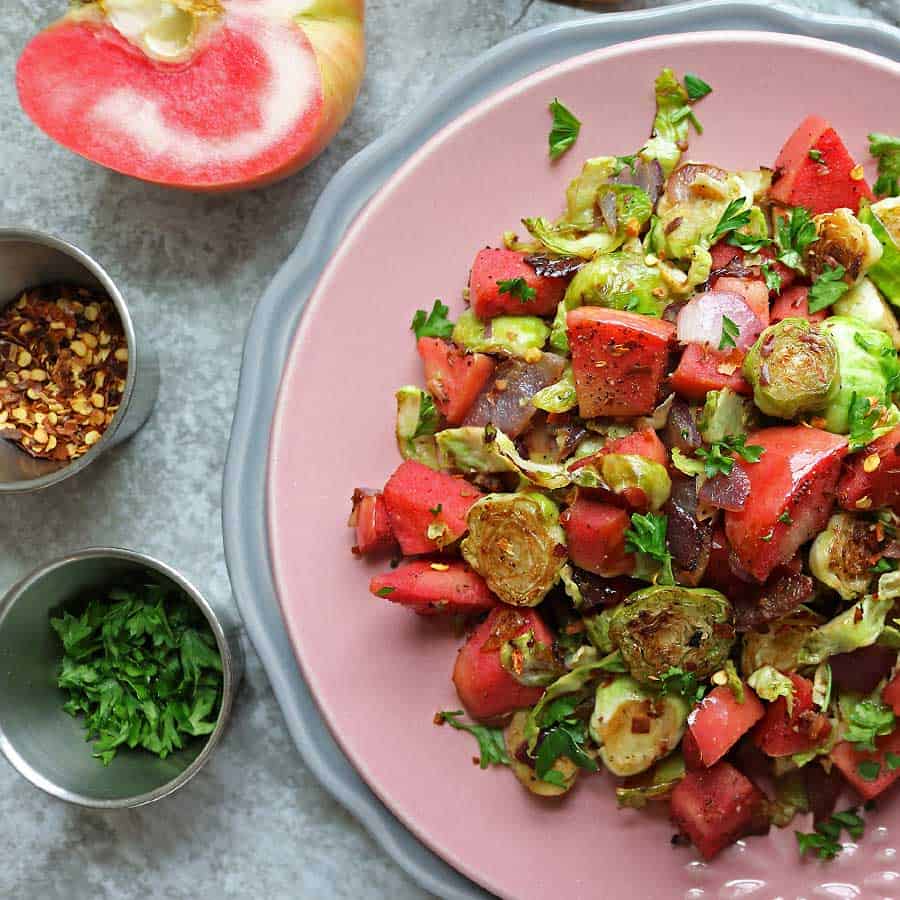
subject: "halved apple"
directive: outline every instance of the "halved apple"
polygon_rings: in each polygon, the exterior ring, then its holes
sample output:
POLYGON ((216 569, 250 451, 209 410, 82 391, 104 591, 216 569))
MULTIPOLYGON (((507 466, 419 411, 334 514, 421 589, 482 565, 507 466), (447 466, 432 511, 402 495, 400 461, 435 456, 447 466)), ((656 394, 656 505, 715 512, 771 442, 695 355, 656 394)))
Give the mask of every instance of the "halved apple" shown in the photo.
POLYGON ((79 6, 30 41, 17 63, 17 87, 25 113, 49 136, 75 152, 110 169, 148 181, 191 190, 221 191, 258 186, 291 175, 321 152, 350 113, 364 70, 363 0, 98 0, 79 6))

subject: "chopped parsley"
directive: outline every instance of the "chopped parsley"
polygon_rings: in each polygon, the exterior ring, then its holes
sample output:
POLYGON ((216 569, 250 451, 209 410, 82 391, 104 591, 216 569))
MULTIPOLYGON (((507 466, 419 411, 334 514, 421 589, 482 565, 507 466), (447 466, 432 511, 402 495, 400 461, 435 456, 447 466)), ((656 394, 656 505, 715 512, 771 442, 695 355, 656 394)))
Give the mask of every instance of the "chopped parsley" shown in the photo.
POLYGON ((816 149, 810 149, 808 153, 809 158, 815 162, 819 163, 823 163, 823 156, 822 152, 816 149))
POLYGON ((772 240, 766 236, 753 235, 735 231, 730 234, 726 241, 729 245, 738 247, 749 253, 757 253, 762 249, 772 244, 772 240))
POLYGON ((870 144, 870 154, 878 160, 878 177, 874 186, 874 193, 880 196, 894 196, 900 194, 900 138, 881 133, 873 133, 868 136, 870 144))
POLYGON ((862 779, 869 782, 874 781, 879 777, 880 771, 880 764, 874 761, 866 760, 857 765, 857 772, 862 779))
POLYGON ((793 520, 788 511, 784 510, 778 517, 778 521, 788 525, 793 525, 793 520))
POLYGON ((724 315, 722 317, 722 329, 718 349, 723 350, 736 347, 736 340, 739 336, 740 330, 736 323, 728 317, 724 315))
POLYGON ((385 598, 391 595, 397 588, 390 586, 385 586, 375 591, 378 597, 385 598))
POLYGON ((420 309, 415 312, 412 322, 411 327, 417 338, 425 337, 448 338, 452 335, 454 324, 446 318, 449 308, 436 298, 430 314, 420 309))
POLYGON ((706 691, 706 686, 700 683, 694 674, 686 671, 679 667, 671 667, 662 674, 660 690, 661 694, 678 695, 691 704, 699 702, 703 699, 706 691))
POLYGON ((442 504, 438 503, 435 507, 429 508, 429 512, 435 517, 439 515, 442 511, 442 504))
POLYGON ((431 395, 427 392, 421 391, 418 419, 416 427, 409 440, 411 441, 421 436, 429 435, 433 434, 437 431, 439 423, 439 415, 431 395))
POLYGON ((506 748, 502 729, 471 723, 458 721, 459 717, 463 715, 462 709, 453 711, 440 711, 435 717, 435 724, 449 724, 452 728, 467 732, 473 736, 478 743, 480 754, 479 762, 480 768, 485 769, 490 765, 509 765, 510 761, 506 748))
POLYGON ((900 756, 889 751, 885 755, 885 760, 889 771, 895 771, 900 765, 900 756))
POLYGON ((895 725, 895 716, 892 709, 877 701, 866 699, 856 704, 849 716, 849 725, 844 735, 844 740, 854 743, 856 750, 876 752, 875 738, 892 732, 895 725))
POLYGON ((735 453, 747 462, 757 463, 766 449, 758 445, 746 445, 746 435, 728 435, 723 440, 711 443, 709 450, 701 448, 696 451, 696 455, 704 464, 704 470, 707 477, 711 478, 718 474, 728 475, 732 472, 735 460, 730 454, 735 453))
POLYGON ((740 197, 728 203, 718 223, 709 238, 709 243, 713 244, 722 237, 729 233, 749 224, 751 212, 749 207, 745 206, 746 198, 740 197))
POLYGON ((772 541, 774 537, 774 529, 770 529, 768 533, 760 536, 760 540, 767 543, 772 541))
POLYGON ((818 823, 812 833, 795 832, 801 856, 808 852, 815 854, 819 859, 828 860, 835 858, 842 848, 840 841, 841 830, 845 830, 856 841, 863 836, 865 828, 864 820, 857 814, 857 808, 854 807, 841 812, 836 812, 829 818, 818 823))
POLYGON ((846 273, 845 267, 839 264, 832 267, 826 267, 820 274, 811 287, 808 294, 808 308, 810 313, 815 313, 829 307, 839 299, 849 290, 849 285, 843 280, 846 273))
POLYGON ((667 515, 651 513, 645 514, 633 513, 631 517, 631 526, 625 531, 626 549, 630 552, 639 552, 660 563, 662 567, 662 583, 674 584, 675 580, 672 568, 672 557, 668 550, 666 540, 668 520, 667 515))
POLYGON ((88 740, 94 741, 92 754, 108 766, 121 748, 143 748, 163 759, 185 746, 186 739, 210 734, 215 728, 222 697, 222 662, 212 630, 199 609, 178 590, 151 583, 111 589, 91 600, 79 615, 66 612, 49 622, 62 642, 63 656, 57 684, 68 696, 62 710, 73 716, 83 715, 88 740))
POLYGON ((585 723, 575 715, 575 711, 584 695, 568 694, 557 698, 549 703, 540 715, 541 736, 535 757, 535 774, 541 780, 559 787, 566 787, 565 778, 561 772, 553 769, 553 764, 563 756, 579 767, 589 771, 597 771, 597 764, 585 751, 584 746, 587 736, 585 723))
POLYGON ((817 233, 815 225, 808 211, 802 207, 792 207, 787 216, 777 216, 776 235, 776 240, 779 250, 777 259, 788 267, 805 274, 806 269, 803 260, 807 250, 812 243, 817 240, 817 233))
POLYGON ((556 160, 574 144, 580 132, 581 122, 571 111, 555 97, 549 106, 553 119, 552 128, 548 137, 549 153, 551 160, 556 160))
POLYGON ((781 274, 777 272, 771 262, 764 262, 760 268, 761 273, 763 276, 766 286, 770 292, 780 293, 782 286, 782 278, 781 274))
POLYGON ((892 560, 882 557, 876 564, 870 567, 869 571, 875 574, 882 574, 894 571, 895 569, 895 564, 892 560))
POLYGON ((536 289, 529 286, 523 277, 520 276, 515 278, 507 280, 500 280, 497 282, 499 289, 499 293, 505 293, 518 298, 522 304, 536 298, 536 289))
POLYGON ((685 73, 684 80, 684 84, 688 97, 690 101, 697 101, 710 94, 713 90, 711 86, 697 75, 690 73, 685 73))
POLYGON ((868 397, 853 392, 851 398, 848 410, 849 438, 850 450, 855 451, 859 450, 871 443, 875 438, 874 430, 883 413, 880 403, 868 397))

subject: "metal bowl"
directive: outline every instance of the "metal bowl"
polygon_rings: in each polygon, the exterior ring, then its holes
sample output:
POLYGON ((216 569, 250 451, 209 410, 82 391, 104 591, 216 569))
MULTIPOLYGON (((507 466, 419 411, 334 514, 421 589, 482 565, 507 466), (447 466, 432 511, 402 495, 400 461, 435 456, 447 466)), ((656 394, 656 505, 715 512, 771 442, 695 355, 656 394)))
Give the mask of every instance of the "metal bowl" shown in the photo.
POLYGON ((10 589, 0 603, 0 749, 9 761, 24 777, 53 796, 81 806, 104 809, 137 807, 161 799, 186 784, 210 758, 225 731, 244 666, 237 625, 217 614, 194 586, 169 567, 150 557, 128 550, 113 548, 90 548, 76 552, 42 566, 10 589), (197 605, 209 623, 217 643, 223 666, 223 699, 214 731, 207 737, 197 738, 164 760, 147 751, 121 751, 106 768, 92 755, 82 722, 61 710, 66 697, 56 684, 62 647, 48 620, 87 592, 123 584, 137 576, 178 588, 197 605))
POLYGON ((125 440, 140 428, 149 417, 156 399, 159 381, 159 367, 156 353, 139 333, 120 292, 106 271, 86 253, 74 246, 50 235, 35 231, 0 227, 0 307, 16 298, 27 288, 58 282, 64 282, 105 292, 115 306, 122 324, 129 352, 129 359, 125 387, 118 411, 98 442, 77 459, 63 462, 33 458, 7 441, 0 439, 0 493, 26 492, 45 488, 79 472, 109 448, 125 440))

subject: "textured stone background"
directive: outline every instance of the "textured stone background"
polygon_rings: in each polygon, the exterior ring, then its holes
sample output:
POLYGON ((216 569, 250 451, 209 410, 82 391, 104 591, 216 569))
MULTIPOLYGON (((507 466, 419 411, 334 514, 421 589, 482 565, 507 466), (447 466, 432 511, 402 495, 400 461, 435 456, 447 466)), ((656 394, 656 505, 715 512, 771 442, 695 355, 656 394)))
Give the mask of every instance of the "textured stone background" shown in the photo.
MULTIPOLYGON (((316 197, 344 161, 392 125, 465 61, 507 36, 541 24, 594 13, 589 3, 577 8, 539 0, 368 0, 369 70, 355 112, 332 146, 305 172, 273 188, 233 197, 186 196, 132 181, 89 164, 49 142, 20 113, 14 90, 14 63, 28 36, 62 12, 63 0, 0 0, 0 223, 50 230, 87 249, 109 269, 160 351, 163 381, 158 406, 148 426, 129 444, 118 449, 78 479, 38 495, 3 499, 0 590, 48 557, 89 544, 118 544, 149 552, 181 569, 217 603, 231 604, 220 529, 220 482, 233 406, 243 336, 254 301, 299 238, 316 197)), ((230 731, 212 763, 182 793, 152 808, 126 813, 85 812, 49 799, 0 763, 0 812, 5 844, 0 875, 0 896, 5 898, 280 897, 336 898, 425 896, 321 788, 306 769, 289 738, 258 660, 250 649, 247 676, 230 731)), ((879 17, 900 25, 900 0, 806 0, 806 8, 879 17)), ((593 5, 608 10, 654 6, 652 2, 593 5)))

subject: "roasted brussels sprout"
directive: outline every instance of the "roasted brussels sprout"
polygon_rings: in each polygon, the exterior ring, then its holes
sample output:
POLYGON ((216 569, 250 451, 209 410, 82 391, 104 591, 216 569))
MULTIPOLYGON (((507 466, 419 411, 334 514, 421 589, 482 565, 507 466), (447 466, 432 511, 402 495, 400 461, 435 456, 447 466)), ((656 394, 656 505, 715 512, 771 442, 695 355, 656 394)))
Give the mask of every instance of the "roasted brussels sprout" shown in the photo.
POLYGON ((748 676, 758 669, 769 666, 783 672, 793 672, 799 667, 798 660, 799 651, 807 637, 824 622, 824 618, 802 606, 799 610, 770 624, 765 632, 751 630, 743 635, 741 662, 741 670, 744 676, 748 676))
POLYGON ((810 549, 809 562, 811 572, 820 581, 837 592, 846 600, 855 600, 867 593, 874 578, 871 569, 871 561, 877 554, 879 543, 874 524, 848 512, 840 512, 831 516, 826 527, 815 539, 810 549))
POLYGON ((676 695, 661 696, 648 690, 633 678, 623 675, 598 686, 590 726, 591 736, 600 748, 600 757, 609 770, 619 776, 631 776, 647 770, 657 761, 675 750, 683 735, 689 708, 682 698, 676 695))
POLYGON ((859 215, 860 221, 870 226, 883 248, 882 259, 868 271, 872 280, 892 304, 900 306, 900 197, 890 197, 862 209, 859 215))
POLYGON ((552 501, 538 493, 489 494, 479 500, 470 508, 467 518, 469 532, 461 546, 463 557, 486 581, 488 585, 504 602, 518 606, 536 606, 558 580, 560 570, 567 560, 564 531, 559 524, 558 510, 552 501))
POLYGON ((845 653, 875 644, 885 626, 885 619, 900 595, 900 572, 890 572, 880 577, 876 595, 868 595, 809 635, 798 654, 798 663, 802 666, 817 665, 833 655, 845 653))
POLYGON ((697 424, 700 434, 705 442, 710 444, 723 441, 726 437, 746 434, 756 423, 756 414, 753 405, 748 398, 743 397, 729 388, 714 390, 708 392, 697 424))
POLYGON ((398 449, 404 459, 413 459, 432 468, 438 469, 437 449, 434 436, 440 422, 440 418, 431 395, 415 386, 403 386, 396 391, 397 408, 396 435, 398 449))
POLYGON ((495 452, 492 446, 485 442, 485 428, 476 426, 461 426, 463 427, 443 429, 434 436, 442 463, 447 467, 463 473, 500 473, 514 470, 512 464, 495 452))
POLYGON ((785 698, 789 716, 793 706, 793 684, 789 677, 771 666, 764 666, 750 674, 748 678, 748 684, 759 697, 770 702, 775 702, 780 696, 785 698))
POLYGON ((579 270, 569 285, 564 300, 567 309, 572 309, 580 305, 595 305, 636 312, 657 317, 661 316, 667 304, 668 291, 663 285, 658 267, 647 265, 642 255, 623 252, 618 252, 597 257, 579 270))
POLYGON ((603 482, 615 494, 627 494, 637 489, 643 493, 648 507, 654 511, 659 510, 669 497, 671 492, 671 480, 666 467, 661 464, 636 454, 618 454, 610 453, 602 456, 601 471, 603 482))
POLYGON ((844 267, 847 284, 853 284, 882 258, 883 248, 870 227, 860 222, 849 209, 842 208, 813 217, 818 237, 810 246, 807 252, 807 268, 814 279, 826 270, 839 266, 844 267))
POLYGON ((840 387, 840 375, 837 346, 829 334, 819 330, 804 318, 786 318, 764 330, 745 358, 743 366, 744 375, 752 385, 755 405, 765 414, 790 419, 802 413, 818 411, 824 408, 840 387))
POLYGON ((549 685, 563 674, 565 670, 554 655, 553 648, 537 640, 533 631, 529 631, 504 643, 500 650, 500 665, 519 683, 529 687, 549 685))
POLYGON ((583 231, 592 231, 595 226, 597 195, 601 186, 607 184, 617 171, 618 163, 615 157, 597 157, 586 160, 579 176, 570 183, 566 192, 567 207, 565 221, 573 227, 583 231))
POLYGON ((898 373, 898 360, 890 338, 882 331, 872 328, 857 318, 833 315, 822 323, 821 330, 833 339, 838 351, 840 374, 840 384, 822 412, 827 430, 836 433, 847 434, 850 428, 849 416, 851 404, 855 398, 871 398, 885 405, 889 404, 888 387, 894 383, 898 373))
POLYGON ((626 785, 616 788, 617 805, 621 808, 642 809, 651 800, 663 798, 670 794, 685 775, 685 762, 681 753, 673 753, 656 764, 648 776, 630 781, 626 785))
POLYGON ((517 357, 525 357, 527 353, 542 349, 547 340, 550 330, 541 318, 533 316, 498 316, 487 323, 480 321, 470 309, 460 315, 454 328, 452 337, 455 342, 470 351, 501 353, 517 357))
POLYGON ((537 392, 532 399, 532 405, 541 410, 552 413, 561 413, 569 411, 577 406, 577 398, 573 370, 569 364, 564 371, 559 381, 537 392))
POLYGON ((834 303, 832 307, 833 314, 853 317, 864 322, 869 326, 884 332, 890 337, 895 349, 900 349, 900 328, 894 313, 873 283, 869 278, 864 278, 834 303))
POLYGON ((504 739, 512 770, 516 777, 528 791, 539 796, 554 797, 564 794, 571 788, 577 777, 579 767, 565 756, 558 757, 553 764, 551 771, 559 772, 562 784, 548 782, 538 778, 534 768, 523 760, 526 756, 528 743, 525 736, 525 729, 528 719, 528 711, 519 709, 514 715, 504 731, 504 739))
POLYGON ((712 589, 657 585, 637 591, 615 609, 611 617, 609 635, 614 645, 618 647, 632 676, 642 682, 658 682, 671 667, 678 667, 702 679, 723 666, 735 639, 731 605, 724 595, 712 589))

